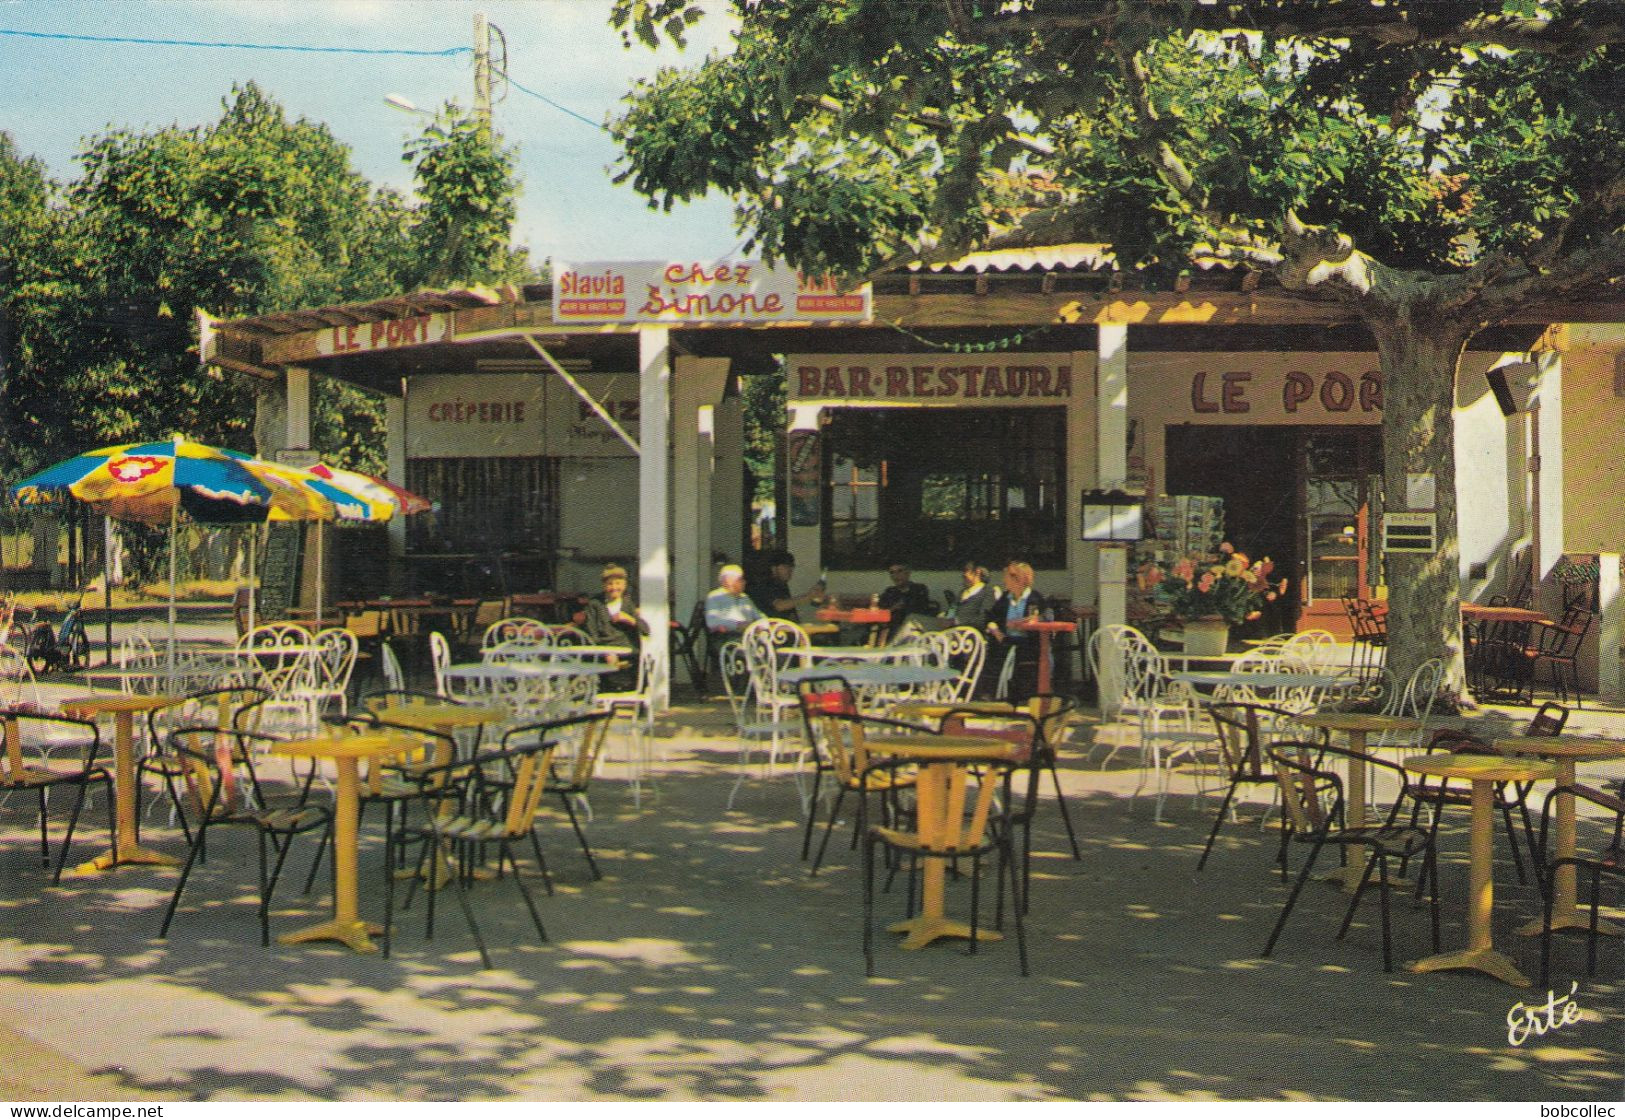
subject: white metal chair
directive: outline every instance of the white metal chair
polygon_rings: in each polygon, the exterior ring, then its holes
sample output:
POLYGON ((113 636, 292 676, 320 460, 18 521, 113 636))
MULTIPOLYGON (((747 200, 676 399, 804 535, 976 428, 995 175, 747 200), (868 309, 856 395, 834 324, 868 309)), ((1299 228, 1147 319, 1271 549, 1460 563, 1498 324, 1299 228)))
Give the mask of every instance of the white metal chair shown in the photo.
POLYGON ((386 691, 397 691, 406 689, 405 676, 399 661, 387 639, 379 646, 380 662, 380 669, 386 691))
MULTIPOLYGON (((752 622, 743 632, 740 645, 749 688, 748 714, 741 726, 766 725, 769 748, 764 763, 764 773, 770 773, 778 762, 781 746, 786 738, 799 735, 799 698, 794 688, 780 682, 780 671, 802 663, 799 651, 810 648, 810 638, 804 630, 793 622, 777 619, 762 619, 752 622)), ((741 733, 743 749, 741 771, 729 798, 729 807, 748 771, 748 743, 755 736, 741 733)), ((800 790, 799 760, 805 752, 798 750, 797 785, 800 790)))
POLYGON ((264 689, 269 696, 262 708, 262 731, 275 736, 299 736, 315 733, 318 721, 318 708, 315 697, 320 674, 314 634, 294 623, 279 622, 258 626, 244 635, 237 645, 240 662, 251 677, 248 682, 264 689))
POLYGON ((641 805, 641 786, 651 769, 654 737, 652 687, 656 664, 653 652, 642 652, 638 659, 638 669, 633 689, 621 691, 598 691, 595 698, 598 708, 611 714, 613 727, 616 722, 624 720, 629 733, 628 768, 636 807, 641 805))
POLYGON ((508 642, 522 641, 540 645, 552 645, 552 627, 532 617, 511 616, 490 624, 483 633, 481 640, 481 653, 508 642))
POLYGON ((718 665, 726 696, 734 719, 735 733, 739 741, 739 772, 729 794, 727 806, 731 809, 738 792, 750 771, 753 746, 767 744, 769 752, 767 766, 776 757, 776 744, 785 731, 784 721, 769 714, 764 714, 757 701, 757 675, 751 672, 743 643, 729 640, 718 649, 718 665))
POLYGON ((339 715, 348 715, 348 694, 359 648, 358 641, 354 634, 340 626, 318 631, 313 638, 318 650, 315 661, 315 676, 312 693, 318 717, 335 705, 339 715))
POLYGON ((446 679, 444 675, 446 669, 451 663, 451 654, 449 642, 443 634, 438 631, 431 631, 429 637, 429 646, 431 665, 435 680, 435 690, 437 694, 443 696, 447 695, 446 679))
POLYGON ((979 680, 986 654, 986 640, 982 633, 969 626, 956 626, 926 634, 924 640, 933 653, 933 660, 941 667, 955 669, 959 676, 938 686, 935 698, 944 701, 971 701, 979 680))

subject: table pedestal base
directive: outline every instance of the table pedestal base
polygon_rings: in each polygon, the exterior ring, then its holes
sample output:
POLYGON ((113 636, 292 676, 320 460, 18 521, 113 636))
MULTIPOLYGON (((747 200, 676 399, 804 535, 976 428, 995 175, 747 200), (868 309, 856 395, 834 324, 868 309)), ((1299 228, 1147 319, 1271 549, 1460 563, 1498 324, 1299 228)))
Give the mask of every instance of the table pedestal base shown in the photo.
MULTIPOLYGON (((1564 911, 1554 910, 1552 920, 1552 930, 1572 929, 1589 930, 1590 926, 1589 912, 1576 908, 1564 911)), ((1625 930, 1611 922, 1599 918, 1597 932, 1601 935, 1617 937, 1625 936, 1625 930)), ((1543 922, 1539 919, 1535 919, 1517 928, 1516 932, 1523 936, 1539 936, 1543 930, 1543 922)))
POLYGON ((1417 973, 1455 969, 1475 969, 1486 973, 1512 986, 1519 987, 1530 987, 1531 981, 1520 972, 1509 958, 1494 949, 1469 949, 1438 954, 1407 964, 1406 970, 1417 973))
MULTIPOLYGON (((942 937, 971 938, 970 924, 941 917, 920 916, 891 924, 887 928, 888 932, 907 934, 901 944, 902 949, 919 949, 942 937)), ((978 927, 976 934, 977 941, 995 941, 1003 939, 1003 934, 997 931, 978 927)))
POLYGON ((374 933, 382 933, 383 925, 359 920, 345 920, 333 919, 302 929, 279 935, 277 939, 280 944, 288 945, 311 941, 328 940, 341 942, 356 952, 374 952, 378 949, 369 936, 374 933))
POLYGON ((124 864, 138 864, 162 866, 179 866, 181 861, 174 857, 136 845, 123 848, 112 849, 72 869, 73 874, 93 874, 109 870, 116 866, 124 864))

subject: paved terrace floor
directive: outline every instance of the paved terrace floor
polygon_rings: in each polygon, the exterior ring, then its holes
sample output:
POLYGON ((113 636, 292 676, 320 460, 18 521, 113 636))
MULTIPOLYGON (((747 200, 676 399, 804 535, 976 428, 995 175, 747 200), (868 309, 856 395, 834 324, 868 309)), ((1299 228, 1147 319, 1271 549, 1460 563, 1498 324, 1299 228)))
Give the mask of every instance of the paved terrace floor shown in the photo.
MULTIPOLYGON (((659 790, 636 808, 618 765, 594 788, 591 832, 605 878, 592 883, 561 814, 549 812, 542 829, 558 892, 541 903, 552 941, 540 945, 509 883, 479 883, 474 898, 496 965, 484 972, 454 905, 439 910, 435 940, 424 939, 422 897, 401 918, 392 959, 330 945, 258 946, 251 836, 227 829, 196 876, 167 942, 155 936, 176 872, 142 867, 46 886, 25 805, 0 807, 0 1098, 19 1100, 971 1100, 1243 1099, 1619 1101, 1625 1094, 1625 952, 1608 942, 1598 977, 1584 977, 1583 938, 1561 941, 1552 984, 1562 993, 1576 979, 1583 1020, 1512 1047, 1505 1018, 1515 1001, 1545 999, 1474 973, 1383 974, 1374 897, 1343 943, 1333 940, 1344 897, 1328 885, 1310 885, 1273 960, 1257 957, 1286 891, 1272 870, 1274 832, 1256 827, 1257 805, 1224 833, 1205 873, 1194 868, 1216 802, 1173 797, 1159 825, 1145 796, 1130 802, 1136 771, 1127 751, 1104 770, 1083 733, 1061 773, 1081 833, 1082 861, 1070 859, 1052 801, 1044 804, 1035 841, 1029 979, 1019 978, 1013 941, 985 945, 974 958, 957 942, 906 953, 881 931, 877 979, 863 977, 858 863, 843 830, 818 878, 799 859, 799 806, 789 775, 747 782, 731 812, 725 808, 737 753, 722 704, 685 703, 662 719, 659 790)), ((1519 887, 1498 836, 1496 943, 1533 977, 1540 943, 1511 931, 1538 908, 1533 888, 1519 887)), ((1466 822, 1453 819, 1444 838, 1444 947, 1464 941, 1466 822)), ((326 916, 326 894, 301 898, 292 880, 277 899, 273 933, 326 916)), ((1400 961, 1427 953, 1426 910, 1398 902, 1394 938, 1400 961)), ((363 836, 363 908, 377 911, 377 830, 363 836)), ((1625 716, 1586 711, 1573 724, 1625 733, 1625 716)), ((154 813, 146 841, 179 853, 181 839, 154 813)), ((76 859, 102 847, 106 835, 94 826, 77 843, 76 859)), ((882 918, 899 917, 901 891, 882 900, 882 918)), ((950 886, 950 907, 964 908, 967 884, 950 886)))

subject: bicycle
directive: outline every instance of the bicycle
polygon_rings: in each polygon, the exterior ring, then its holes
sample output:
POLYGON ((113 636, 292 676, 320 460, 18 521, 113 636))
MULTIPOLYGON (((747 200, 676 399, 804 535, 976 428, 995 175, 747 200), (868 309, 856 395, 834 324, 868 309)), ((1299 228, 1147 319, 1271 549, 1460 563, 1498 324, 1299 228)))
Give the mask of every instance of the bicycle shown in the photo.
POLYGON ((63 671, 75 672, 87 668, 89 661, 89 643, 81 618, 83 594, 65 614, 55 631, 49 622, 36 622, 29 634, 26 655, 30 666, 36 674, 63 671))

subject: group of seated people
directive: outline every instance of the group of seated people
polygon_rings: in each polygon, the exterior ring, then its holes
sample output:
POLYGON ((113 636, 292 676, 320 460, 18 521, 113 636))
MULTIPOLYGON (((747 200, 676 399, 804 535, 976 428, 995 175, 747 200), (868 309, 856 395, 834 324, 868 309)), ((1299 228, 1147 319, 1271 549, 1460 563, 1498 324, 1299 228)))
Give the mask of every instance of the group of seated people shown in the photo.
MULTIPOLYGON (((1036 689, 1038 644, 1033 635, 1010 628, 1010 622, 1042 615, 1048 607, 1044 598, 1033 586, 1033 568, 1024 561, 1012 561, 1004 566, 1000 591, 987 582, 988 570, 971 560, 962 566, 963 587, 947 611, 938 612, 925 585, 912 580, 910 568, 901 563, 888 566, 889 586, 871 597, 871 605, 891 612, 890 637, 910 628, 921 631, 968 625, 988 639, 988 692, 1010 657, 1014 658, 1008 696, 1022 701, 1036 689)), ((817 607, 831 600, 821 579, 799 595, 790 589, 795 569, 795 556, 783 551, 770 554, 767 571, 757 587, 749 587, 743 567, 728 563, 719 570, 719 585, 705 597, 705 626, 715 638, 739 634, 753 621, 769 617, 799 622, 802 605, 817 607)), ((611 564, 601 572, 602 591, 587 600, 581 626, 593 644, 624 647, 632 654, 601 685, 607 689, 632 688, 637 654, 650 627, 640 614, 624 568, 611 564)))
MULTIPOLYGON (((1024 561, 1010 561, 1003 570, 1002 589, 997 591, 987 582, 988 570, 971 560, 962 566, 963 588, 947 613, 938 613, 926 585, 911 580, 911 570, 901 563, 888 566, 889 585, 871 598, 871 606, 891 611, 890 636, 894 638, 908 627, 924 631, 964 625, 981 632, 990 643, 983 691, 990 691, 1008 658, 1015 658, 1007 696, 1020 702, 1036 690, 1039 652, 1035 636, 1010 627, 1011 622, 1044 615, 1048 603, 1034 587, 1033 567, 1024 561)), ((739 634, 752 622, 768 617, 800 622, 799 607, 803 604, 820 605, 829 600, 823 579, 798 596, 789 588, 795 566, 795 557, 787 552, 772 553, 768 573, 760 589, 750 589, 742 566, 728 563, 719 570, 719 584, 705 599, 705 626, 715 638, 739 634)))

